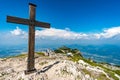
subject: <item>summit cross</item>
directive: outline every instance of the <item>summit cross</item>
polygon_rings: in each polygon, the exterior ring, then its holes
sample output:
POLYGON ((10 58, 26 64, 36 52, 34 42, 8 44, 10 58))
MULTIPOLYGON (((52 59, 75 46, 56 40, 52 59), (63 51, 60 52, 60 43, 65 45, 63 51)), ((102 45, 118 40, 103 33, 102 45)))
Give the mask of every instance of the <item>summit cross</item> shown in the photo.
POLYGON ((49 23, 41 22, 35 20, 36 9, 36 5, 31 3, 29 3, 29 19, 20 18, 11 16, 7 16, 7 22, 16 23, 18 24, 29 25, 29 37, 28 41, 29 39, 28 43, 28 47, 29 45, 28 50, 28 58, 27 62, 28 60, 27 65, 27 71, 26 69, 25 74, 28 74, 36 71, 35 66, 35 61, 34 52, 35 46, 34 48, 35 44, 35 26, 46 28, 50 28, 50 24, 49 23))

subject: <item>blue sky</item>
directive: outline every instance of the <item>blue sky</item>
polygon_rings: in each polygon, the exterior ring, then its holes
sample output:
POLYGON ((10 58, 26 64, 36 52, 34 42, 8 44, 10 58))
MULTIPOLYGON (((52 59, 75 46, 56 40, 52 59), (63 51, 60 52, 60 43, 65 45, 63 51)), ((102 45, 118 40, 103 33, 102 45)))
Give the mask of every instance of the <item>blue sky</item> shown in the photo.
POLYGON ((118 44, 118 43, 120 39, 120 13, 120 4, 119 6, 120 1, 118 0, 0 0, 1 5, 0 6, 0 36, 1 36, 0 40, 0 44, 2 44, 6 42, 6 44, 10 44, 13 39, 16 43, 15 44, 21 43, 21 42, 25 43, 27 42, 27 38, 28 26, 21 25, 17 24, 9 23, 6 22, 6 15, 8 15, 20 17, 25 18, 29 18, 29 10, 28 3, 31 2, 37 5, 36 10, 36 19, 39 21, 48 22, 51 24, 51 28, 50 30, 46 29, 41 30, 41 28, 37 28, 36 31, 36 37, 39 43, 40 40, 45 42, 45 44, 53 42, 58 41, 62 43, 71 43, 75 44, 84 43, 94 43, 94 42, 98 44, 107 43, 118 44), (48 39, 50 40, 48 41, 44 41, 48 39), (72 43, 75 42, 77 43, 72 43))

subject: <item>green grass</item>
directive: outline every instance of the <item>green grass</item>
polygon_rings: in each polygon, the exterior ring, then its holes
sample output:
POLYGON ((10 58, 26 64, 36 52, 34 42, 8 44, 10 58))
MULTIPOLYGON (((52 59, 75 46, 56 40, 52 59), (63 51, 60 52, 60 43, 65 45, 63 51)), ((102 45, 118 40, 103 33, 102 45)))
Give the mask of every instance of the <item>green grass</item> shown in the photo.
POLYGON ((12 56, 15 57, 26 57, 28 55, 26 54, 19 54, 21 55, 12 56))
POLYGON ((83 59, 84 61, 91 65, 96 67, 97 66, 101 67, 107 74, 108 72, 108 76, 111 77, 116 80, 120 80, 115 76, 115 73, 119 75, 120 74, 118 70, 118 72, 114 70, 112 70, 101 65, 101 64, 93 62, 91 62, 88 60, 84 58, 83 59))
POLYGON ((89 74, 91 76, 90 70, 89 72, 87 69, 82 69, 82 70, 85 74, 89 74))
POLYGON ((96 79, 99 80, 109 80, 106 76, 105 74, 100 74, 98 78, 96 79))
MULTIPOLYGON (((68 58, 73 61, 76 62, 78 62, 80 59, 84 61, 92 66, 93 66, 97 67, 96 66, 100 67, 107 73, 109 77, 111 77, 116 80, 118 80, 118 78, 114 75, 116 74, 120 75, 120 70, 112 70, 103 66, 103 65, 94 61, 91 61, 82 57, 81 52, 80 54, 80 51, 78 55, 78 51, 80 50, 68 48, 64 46, 60 48, 59 48, 56 50, 54 51, 58 53, 63 53, 64 50, 64 53, 70 52, 74 55, 73 56, 69 56, 68 58), (63 50, 63 51, 62 52, 62 50, 63 50)), ((104 74, 100 76, 103 77, 98 79, 101 80, 106 76, 104 74)), ((106 79, 107 79, 107 78, 106 77, 106 79)))
POLYGON ((120 70, 113 70, 113 72, 114 72, 120 76, 120 70))
POLYGON ((43 65, 49 63, 46 61, 39 63, 39 65, 43 65))
POLYGON ((14 58, 18 57, 21 58, 27 57, 27 54, 20 54, 18 55, 5 57, 5 59, 14 58))
POLYGON ((77 54, 72 54, 74 55, 69 57, 70 59, 71 60, 75 62, 77 62, 81 59, 83 58, 81 56, 77 54))
POLYGON ((64 53, 60 50, 58 49, 53 51, 56 53, 64 53))
POLYGON ((41 56, 45 56, 46 55, 42 52, 36 52, 37 55, 41 56))
POLYGON ((106 76, 105 74, 99 74, 98 76, 94 76, 91 72, 85 69, 82 69, 82 71, 86 74, 88 74, 94 78, 98 80, 109 80, 106 76))
MULTIPOLYGON (((108 76, 111 77, 116 80, 120 80, 115 76, 115 73, 119 75, 120 75, 120 70, 112 70, 103 66, 99 63, 93 62, 95 61, 91 62, 91 61, 80 56, 76 54, 75 53, 73 57, 70 57, 70 61, 71 60, 75 62, 79 61, 81 59, 92 66, 96 66, 94 67, 98 66, 102 68, 107 74, 108 72, 108 76)), ((99 78, 99 80, 102 80, 102 78, 99 78)), ((87 72, 86 70, 85 72, 87 72)), ((89 72, 89 74, 90 74, 90 73, 89 72)), ((101 74, 101 76, 102 76, 102 75, 101 74)), ((103 75, 103 77, 104 77, 104 76, 103 75)))

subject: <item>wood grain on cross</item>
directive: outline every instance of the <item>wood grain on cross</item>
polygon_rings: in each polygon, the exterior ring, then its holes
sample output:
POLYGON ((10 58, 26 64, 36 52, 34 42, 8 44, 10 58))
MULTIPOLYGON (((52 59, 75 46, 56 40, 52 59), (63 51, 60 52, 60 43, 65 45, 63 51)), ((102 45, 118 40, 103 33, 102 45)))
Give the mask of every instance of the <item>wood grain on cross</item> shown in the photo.
POLYGON ((11 16, 7 16, 7 22, 16 23, 18 24, 29 25, 29 41, 28 46, 29 44, 28 51, 28 57, 27 70, 24 72, 29 73, 36 71, 35 66, 34 68, 35 63, 34 56, 34 52, 35 38, 35 26, 37 26, 45 28, 50 28, 50 24, 48 23, 36 21, 35 19, 36 5, 35 5, 31 3, 29 3, 29 11, 30 9, 29 13, 29 17, 30 15, 29 19, 25 19, 11 16))

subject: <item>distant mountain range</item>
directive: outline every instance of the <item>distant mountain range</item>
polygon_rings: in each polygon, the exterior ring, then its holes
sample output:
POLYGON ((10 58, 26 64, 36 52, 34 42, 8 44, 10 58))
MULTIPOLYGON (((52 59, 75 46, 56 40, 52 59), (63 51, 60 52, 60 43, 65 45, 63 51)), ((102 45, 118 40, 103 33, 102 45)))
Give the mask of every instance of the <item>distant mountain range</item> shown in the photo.
POLYGON ((83 56, 85 56, 87 58, 91 58, 97 61, 102 62, 106 62, 112 64, 119 64, 120 66, 120 46, 112 45, 79 45, 75 44, 77 45, 69 45, 69 47, 74 48, 76 48, 80 50, 83 54, 83 56))
MULTIPOLYGON (((75 44, 71 45, 64 45, 71 48, 75 48, 80 50, 81 51, 83 56, 87 58, 90 58, 98 62, 105 62, 111 64, 120 65, 120 46, 112 45, 82 45, 75 44)), ((17 45, 19 46, 0 46, 0 57, 4 57, 16 55, 27 52, 28 50, 27 51, 27 46, 21 46, 17 45)), ((45 50, 48 48, 53 49, 55 49, 61 46, 62 45, 56 46, 58 45, 54 46, 50 45, 46 45, 44 46, 36 46, 36 50, 34 51, 38 51, 45 50)))

